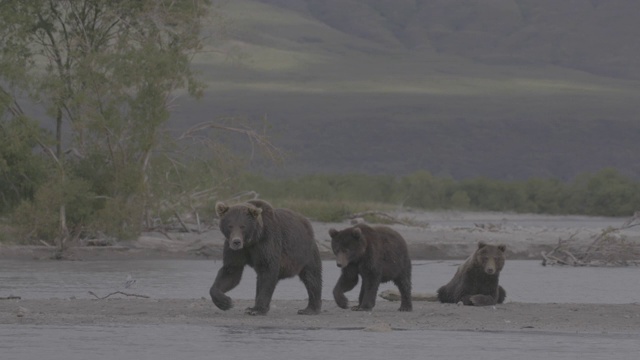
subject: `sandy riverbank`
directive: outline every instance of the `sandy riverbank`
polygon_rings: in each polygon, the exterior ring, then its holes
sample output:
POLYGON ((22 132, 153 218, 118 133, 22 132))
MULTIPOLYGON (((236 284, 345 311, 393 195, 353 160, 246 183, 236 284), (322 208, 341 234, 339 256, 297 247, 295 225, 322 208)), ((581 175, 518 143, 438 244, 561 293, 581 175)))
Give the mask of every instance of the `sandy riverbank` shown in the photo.
MULTIPOLYGON (((409 246, 411 257, 416 260, 464 259, 472 252, 478 241, 507 244, 509 259, 539 259, 541 250, 547 251, 555 246, 559 239, 567 239, 571 237, 587 243, 608 227, 621 227, 627 219, 623 218, 590 217, 582 216, 557 216, 480 212, 458 212, 454 211, 432 212, 413 212, 403 211, 391 215, 416 225, 390 225, 404 236, 409 246)), ((154 233, 144 233, 134 241, 123 241, 114 246, 81 246, 71 248, 66 255, 68 259, 84 260, 99 259, 161 259, 220 258, 222 245, 224 240, 220 232, 215 227, 199 233, 194 232, 154 233)), ((55 253, 55 249, 42 246, 20 246, 0 245, 0 258, 23 259, 48 259, 55 253)), ((333 259, 330 249, 328 230, 332 228, 341 229, 351 225, 346 221, 341 223, 330 223, 312 222, 318 244, 324 259, 333 259)), ((620 232, 624 236, 630 241, 640 242, 640 225, 620 232)))

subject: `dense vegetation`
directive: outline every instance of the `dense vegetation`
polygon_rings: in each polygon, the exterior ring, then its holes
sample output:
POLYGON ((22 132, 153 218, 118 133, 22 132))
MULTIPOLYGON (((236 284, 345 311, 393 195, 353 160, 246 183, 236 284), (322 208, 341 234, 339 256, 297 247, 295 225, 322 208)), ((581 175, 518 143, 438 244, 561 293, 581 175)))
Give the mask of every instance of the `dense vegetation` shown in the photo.
MULTIPOLYGON (((143 224, 150 227, 160 211, 169 211, 182 202, 185 193, 191 195, 198 185, 185 163, 198 169, 198 179, 207 179, 208 187, 199 189, 199 195, 210 195, 218 180, 229 176, 227 163, 212 156, 202 158, 192 155, 202 153, 191 151, 198 136, 197 149, 210 148, 207 131, 214 128, 225 128, 224 124, 201 124, 198 128, 185 130, 179 138, 169 136, 166 126, 170 113, 169 108, 179 94, 200 96, 205 85, 197 79, 190 63, 192 56, 202 48, 202 20, 210 9, 211 0, 177 2, 157 0, 125 1, 68 0, 5 0, 0 3, 0 213, 13 215, 11 223, 20 229, 19 238, 33 241, 46 240, 62 249, 67 241, 101 234, 121 238, 137 236, 143 224), (34 107, 42 111, 34 117, 34 107)), ((220 148, 215 154, 232 161, 220 148)))
POLYGON ((376 210, 371 207, 392 208, 402 206, 429 210, 446 209, 481 211, 499 211, 525 213, 598 215, 603 216, 630 216, 640 209, 640 183, 621 174, 613 169, 606 169, 593 174, 584 174, 569 182, 563 182, 553 179, 532 179, 520 181, 505 181, 480 178, 457 181, 450 178, 435 177, 424 170, 401 177, 354 174, 342 175, 310 175, 292 179, 270 179, 254 175, 245 175, 239 186, 259 193, 262 198, 268 199, 281 206, 291 207, 319 220, 328 221, 339 221, 351 213, 366 210, 376 210))

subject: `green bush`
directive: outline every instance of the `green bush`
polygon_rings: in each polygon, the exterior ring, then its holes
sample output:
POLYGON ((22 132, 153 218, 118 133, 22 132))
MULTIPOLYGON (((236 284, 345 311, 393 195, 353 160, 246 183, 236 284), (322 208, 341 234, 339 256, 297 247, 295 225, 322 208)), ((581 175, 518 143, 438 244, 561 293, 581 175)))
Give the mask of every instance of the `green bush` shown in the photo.
POLYGON ((13 223, 18 227, 20 241, 33 244, 39 240, 54 241, 61 237, 60 212, 62 204, 65 208, 67 229, 72 232, 82 231, 94 218, 97 199, 90 189, 90 184, 81 179, 63 179, 55 177, 38 189, 35 194, 33 200, 24 200, 17 208, 12 215, 13 223))
POLYGON ((556 179, 531 179, 520 181, 507 181, 479 178, 456 181, 450 178, 436 177, 425 171, 421 171, 401 177, 356 174, 326 175, 309 175, 291 179, 270 179, 253 174, 242 176, 238 184, 242 189, 255 191, 263 198, 273 202, 305 204, 297 207, 319 219, 337 219, 355 211, 374 210, 370 206, 405 206, 429 210, 444 209, 515 212, 520 213, 575 214, 610 216, 629 216, 640 209, 640 183, 612 169, 604 169, 594 174, 584 174, 569 182, 562 182, 556 179))
POLYGON ((36 189, 46 180, 47 168, 46 163, 42 156, 33 150, 37 145, 37 137, 42 136, 44 132, 39 128, 37 123, 26 118, 16 118, 12 120, 5 120, 0 117, 0 214, 8 214, 14 209, 25 199, 33 199, 36 189))

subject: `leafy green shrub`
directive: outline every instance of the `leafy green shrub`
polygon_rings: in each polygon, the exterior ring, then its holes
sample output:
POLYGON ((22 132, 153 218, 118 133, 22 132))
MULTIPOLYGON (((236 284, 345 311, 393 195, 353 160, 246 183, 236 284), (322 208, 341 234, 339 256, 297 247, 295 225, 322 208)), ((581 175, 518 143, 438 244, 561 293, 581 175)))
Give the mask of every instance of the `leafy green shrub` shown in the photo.
MULTIPOLYGON (((38 124, 22 116, 20 119, 6 120, 0 118, 0 214, 8 213, 18 206, 23 199, 32 199, 37 189, 46 179, 46 173, 47 169, 45 161, 39 154, 35 153, 34 149, 37 145, 37 137, 42 136, 44 131, 38 128, 38 124)), ((3 108, 0 105, 0 116, 3 108)))
POLYGON ((466 192, 467 191, 462 190, 458 190, 453 193, 453 194, 450 201, 452 210, 453 209, 462 210, 469 209, 470 207, 471 201, 469 197, 466 192))
POLYGON ((466 179, 458 181, 448 178, 439 178, 425 171, 421 171, 402 177, 357 174, 325 175, 310 175, 292 179, 269 179, 256 175, 244 175, 238 184, 243 189, 256 191, 262 198, 272 201, 306 203, 301 208, 320 219, 336 219, 347 213, 359 212, 356 208, 367 208, 358 204, 375 204, 379 206, 395 206, 399 205, 424 209, 457 209, 481 211, 504 211, 524 213, 575 214, 610 216, 629 216, 640 209, 640 183, 622 175, 614 169, 605 169, 594 174, 583 174, 571 182, 566 183, 556 179, 532 179, 521 181, 506 181, 483 178, 466 179))
POLYGON ((94 232, 101 232, 108 236, 114 237, 119 240, 128 240, 133 239, 140 233, 144 206, 142 201, 136 201, 139 197, 131 197, 130 199, 120 198, 114 198, 106 199, 103 205, 96 213, 95 220, 86 225, 94 232))
POLYGON ((68 229, 73 232, 81 231, 93 218, 95 214, 96 200, 95 194, 90 189, 90 184, 81 179, 71 179, 65 180, 55 177, 37 189, 33 200, 24 200, 15 211, 12 216, 13 222, 18 228, 20 242, 33 243, 39 240, 52 241, 59 239, 62 235, 60 221, 60 213, 63 203, 66 215, 66 224, 68 229))

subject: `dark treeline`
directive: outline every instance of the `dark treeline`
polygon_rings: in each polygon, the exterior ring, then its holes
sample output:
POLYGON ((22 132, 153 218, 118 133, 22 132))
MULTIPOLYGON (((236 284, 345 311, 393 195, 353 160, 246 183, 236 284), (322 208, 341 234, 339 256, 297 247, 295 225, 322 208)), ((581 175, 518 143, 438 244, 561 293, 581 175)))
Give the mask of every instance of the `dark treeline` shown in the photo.
POLYGON ((309 175, 293 179, 285 179, 275 180, 256 175, 245 175, 239 185, 242 189, 250 189, 259 193, 262 198, 278 201, 287 200, 314 200, 344 202, 378 202, 431 210, 440 209, 451 209, 481 211, 500 211, 524 213, 564 214, 608 216, 630 216, 635 211, 640 210, 640 183, 619 173, 614 169, 605 169, 593 174, 584 174, 569 182, 564 182, 554 179, 532 179, 520 181, 504 181, 485 178, 477 178, 457 181, 450 178, 435 177, 424 170, 402 177, 356 174, 334 175, 309 175))

